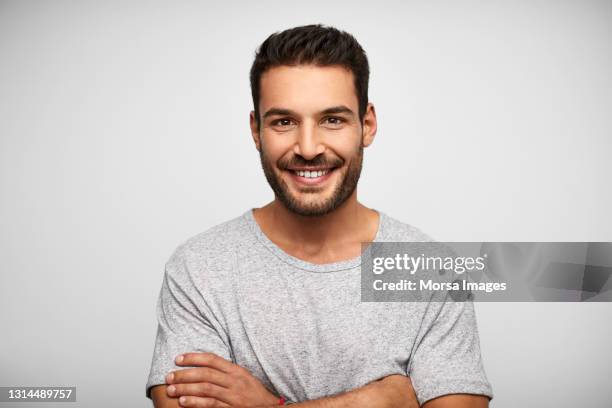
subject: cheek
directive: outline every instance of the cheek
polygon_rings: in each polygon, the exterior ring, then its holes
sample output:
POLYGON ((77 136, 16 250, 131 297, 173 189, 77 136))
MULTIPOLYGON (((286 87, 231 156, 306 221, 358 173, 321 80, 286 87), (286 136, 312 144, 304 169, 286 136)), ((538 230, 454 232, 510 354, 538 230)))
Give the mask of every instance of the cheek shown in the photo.
MULTIPOLYGON (((358 155, 362 140, 360 134, 353 128, 331 133, 332 132, 321 135, 320 142, 325 145, 328 155, 338 157, 345 161, 345 164, 351 161, 358 155)), ((290 133, 284 134, 272 134, 264 131, 262 134, 262 148, 266 159, 272 163, 277 163, 281 158, 289 159, 294 155, 293 151, 296 137, 290 133)))
POLYGON ((281 158, 285 155, 289 155, 292 149, 292 144, 288 138, 284 138, 276 136, 273 137, 265 135, 262 138, 262 150, 264 155, 268 161, 275 163, 281 158))
POLYGON ((262 149, 260 154, 262 155, 264 160, 272 167, 276 169, 278 163, 281 158, 282 158, 283 154, 282 152, 272 149, 268 146, 264 145, 263 149, 262 149))
POLYGON ((349 126, 343 129, 331 132, 325 136, 328 146, 336 151, 340 154, 345 155, 349 157, 357 153, 362 142, 362 134, 361 129, 355 126, 349 126))
POLYGON ((332 143, 328 144, 328 148, 337 156, 344 160, 345 165, 358 156, 360 148, 360 141, 355 141, 354 139, 349 142, 343 143, 332 143))

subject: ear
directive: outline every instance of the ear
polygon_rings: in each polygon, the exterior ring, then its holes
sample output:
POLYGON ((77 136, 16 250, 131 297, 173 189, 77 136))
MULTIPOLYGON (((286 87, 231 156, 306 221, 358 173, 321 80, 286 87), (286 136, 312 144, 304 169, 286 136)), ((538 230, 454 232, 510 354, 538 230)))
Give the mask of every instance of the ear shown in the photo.
POLYGON ((257 123, 254 111, 251 111, 249 117, 249 123, 251 131, 251 134, 257 150, 260 151, 261 147, 260 132, 257 123))
POLYGON ((363 146, 367 147, 373 142, 377 129, 377 120, 374 106, 372 103, 368 103, 365 114, 364 115, 362 127, 363 127, 362 140, 363 146))

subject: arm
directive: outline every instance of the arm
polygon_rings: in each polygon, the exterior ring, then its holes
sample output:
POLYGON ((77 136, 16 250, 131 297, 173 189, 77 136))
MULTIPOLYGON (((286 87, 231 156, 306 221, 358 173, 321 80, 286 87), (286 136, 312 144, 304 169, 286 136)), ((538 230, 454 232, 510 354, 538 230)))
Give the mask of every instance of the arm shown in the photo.
POLYGON ((448 395, 440 397, 427 401, 421 408, 489 408, 489 398, 482 395, 458 394, 453 395, 448 395))
POLYGON ((154 408, 179 408, 178 398, 172 398, 167 395, 167 385, 163 384, 162 385, 158 385, 151 388, 151 398, 153 402, 154 408))
MULTIPOLYGON (((415 408, 419 407, 410 379, 402 375, 392 375, 347 392, 334 396, 293 404, 297 407, 312 408, 341 408, 346 407, 357 408, 361 407, 384 408, 415 408)), ((481 395, 457 394, 448 395, 433 399, 425 403, 421 408, 488 408, 488 398, 481 395)), ((152 387, 151 394, 155 408, 179 408, 178 398, 167 396, 167 384, 152 387)), ((270 405, 261 405, 257 408, 268 408, 277 407, 278 403, 270 405)))
MULTIPOLYGON (((309 408, 418 408, 419 406, 409 378, 403 375, 391 375, 378 380, 374 381, 361 387, 336 395, 308 401, 293 404, 291 406, 309 408)), ((207 405, 201 398, 192 396, 185 396, 185 403, 180 405, 187 407, 203 407, 207 406, 218 407, 231 407, 217 400, 217 405, 207 405)), ((274 408, 279 407, 277 403, 269 405, 261 405, 251 406, 254 408, 274 408)), ((156 408, 174 407, 174 405, 157 405, 156 408)), ((160 389, 160 393, 165 392, 160 389)))
POLYGON ((466 407, 486 408, 493 394, 482 364, 477 326, 473 302, 456 302, 449 298, 440 303, 430 303, 430 312, 423 325, 424 330, 410 359, 407 375, 411 377, 419 401, 424 408, 466 407))
POLYGON ((167 262, 157 303, 156 312, 158 325, 150 371, 146 385, 146 396, 153 401, 152 389, 156 388, 157 406, 179 407, 178 398, 163 392, 168 384, 166 377, 169 372, 181 367, 176 364, 175 357, 187 351, 212 352, 230 361, 231 354, 227 337, 222 325, 209 305, 203 298, 208 288, 201 283, 200 272, 201 262, 186 246, 179 246, 167 262), (167 394, 169 398, 163 398, 167 394))
MULTIPOLYGON (((400 380, 397 385, 390 383, 375 387, 373 383, 337 396, 308 401, 302 403, 294 404, 295 407, 314 408, 359 408, 363 407, 370 408, 420 408, 414 394, 407 396, 405 387, 398 387, 400 381, 405 383, 405 380, 400 380)), ((448 395, 431 400, 424 404, 421 408, 489 408, 488 398, 481 395, 458 394, 454 395, 448 395)), ((278 405, 273 406, 259 407, 257 408, 272 408, 278 405)), ((408 377, 401 376, 408 380, 410 382, 408 377)), ((410 393, 415 393, 412 389, 410 393)))
POLYGON ((353 390, 337 395, 295 404, 296 407, 313 408, 419 408, 415 393, 412 387, 410 378, 403 375, 391 375, 353 390))

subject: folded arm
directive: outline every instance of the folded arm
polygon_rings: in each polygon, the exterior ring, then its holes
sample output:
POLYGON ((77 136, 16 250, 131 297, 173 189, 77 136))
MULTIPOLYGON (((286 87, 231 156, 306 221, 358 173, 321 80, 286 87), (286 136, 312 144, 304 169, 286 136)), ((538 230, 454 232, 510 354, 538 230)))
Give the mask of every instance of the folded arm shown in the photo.
MULTIPOLYGON (((363 407, 374 408, 378 407, 385 408, 419 408, 418 404, 408 377, 400 376, 390 376, 362 387, 334 396, 292 404, 296 407, 313 408, 338 408, 349 407, 356 408, 363 407), (393 377, 405 377, 403 379, 393 377)), ((455 394, 436 398, 425 403, 421 408, 489 408, 488 398, 481 395, 455 394)), ((227 404, 211 405, 188 405, 189 401, 184 405, 180 405, 177 397, 169 397, 166 390, 167 384, 152 387, 151 395, 155 408, 175 408, 191 406, 231 407, 227 404)), ((260 405, 256 408, 267 408, 278 407, 278 403, 268 405, 260 405)), ((189 399, 194 397, 185 397, 189 399)), ((191 401, 195 404, 198 402, 191 401)))
MULTIPOLYGON (((155 408, 200 407, 231 408, 270 408, 278 406, 279 397, 272 393, 256 378, 247 370, 213 353, 187 353, 177 357, 176 361, 177 365, 191 367, 169 373, 166 377, 166 384, 156 386, 151 389, 151 395, 155 408)), ((365 385, 343 393, 293 404, 295 407, 314 408, 420 408, 410 377, 396 373, 371 382, 365 385)), ((432 399, 424 404, 422 408, 488 408, 488 398, 482 395, 451 394, 432 399)))
MULTIPOLYGON (((335 396, 297 403, 291 406, 309 408, 371 408, 420 408, 408 377, 398 375, 394 375, 351 391, 335 396), (393 377, 404 377, 402 379, 393 377)), ((452 394, 439 397, 426 402, 421 408, 489 408, 488 397, 481 395, 459 394, 452 394)), ((257 407, 258 408, 271 408, 279 406, 277 404, 257 407)))
MULTIPOLYGON (((415 408, 419 407, 410 379, 403 375, 392 375, 375 381, 358 388, 336 395, 293 404, 291 406, 309 408, 415 408)), ((184 396, 185 402, 179 403, 178 398, 170 398, 166 392, 167 385, 152 387, 151 395, 156 408, 195 407, 232 407, 218 400, 213 403, 202 398, 191 396, 184 396)), ((265 405, 251 405, 252 408, 278 408, 278 402, 265 405)))

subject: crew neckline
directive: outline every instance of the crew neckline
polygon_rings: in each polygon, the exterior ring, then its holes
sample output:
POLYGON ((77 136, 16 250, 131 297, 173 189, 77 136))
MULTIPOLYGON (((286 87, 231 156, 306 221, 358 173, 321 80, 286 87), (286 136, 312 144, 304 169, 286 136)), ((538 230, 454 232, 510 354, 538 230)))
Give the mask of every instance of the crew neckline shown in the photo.
MULTIPOLYGON (((331 272, 351 269, 361 265, 361 255, 356 257, 331 263, 319 264, 312 263, 301 259, 287 253, 268 238, 257 222, 254 216, 254 207, 245 212, 244 217, 251 230, 260 242, 277 257, 284 262, 300 269, 313 272, 331 272)), ((377 242, 381 240, 386 223, 387 215, 379 210, 375 210, 379 215, 379 219, 377 231, 372 242, 377 242)))

